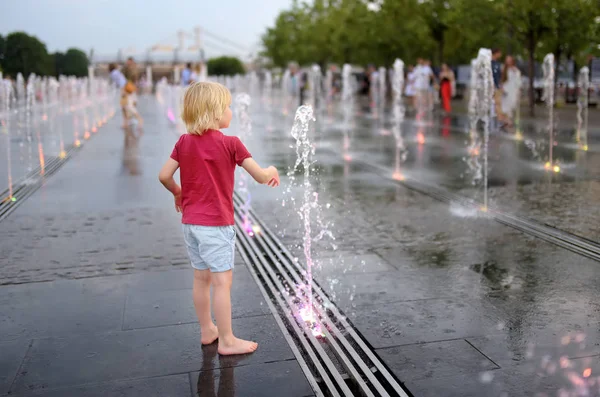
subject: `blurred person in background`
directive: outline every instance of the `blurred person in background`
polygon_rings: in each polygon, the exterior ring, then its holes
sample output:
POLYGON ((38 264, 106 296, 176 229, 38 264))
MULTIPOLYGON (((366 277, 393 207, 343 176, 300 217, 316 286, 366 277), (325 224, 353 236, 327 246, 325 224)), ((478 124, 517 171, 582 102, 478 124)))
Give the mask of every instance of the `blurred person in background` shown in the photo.
POLYGON ((192 65, 191 63, 187 63, 185 68, 181 71, 181 83, 184 87, 189 85, 191 81, 192 69, 192 65))
POLYGON ((200 82, 201 80, 202 64, 199 63, 195 65, 192 71, 190 76, 190 80, 189 84, 192 84, 196 82, 200 82))
POLYGON ((516 67, 514 59, 512 56, 508 55, 505 60, 504 69, 503 67, 501 80, 502 84, 502 91, 503 93, 501 103, 502 112, 505 117, 505 121, 508 126, 512 128, 516 109, 519 104, 519 100, 521 84, 521 71, 516 67))
POLYGON ((448 114, 451 112, 451 99, 454 95, 455 87, 455 76, 453 71, 445 63, 441 65, 441 70, 439 75, 440 87, 440 95, 442 102, 442 106, 445 113, 448 114))
POLYGON ((416 78, 416 74, 412 65, 409 65, 407 69, 408 71, 406 79, 405 90, 405 95, 408 97, 413 108, 416 108, 416 90, 415 86, 416 78))

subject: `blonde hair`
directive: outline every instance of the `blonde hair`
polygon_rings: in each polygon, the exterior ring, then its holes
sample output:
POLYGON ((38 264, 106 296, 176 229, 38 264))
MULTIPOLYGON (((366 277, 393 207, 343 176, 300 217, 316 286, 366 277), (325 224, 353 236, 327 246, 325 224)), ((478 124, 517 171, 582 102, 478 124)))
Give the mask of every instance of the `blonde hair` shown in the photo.
POLYGON ((224 86, 218 83, 212 82, 198 82, 189 86, 184 93, 183 104, 183 109, 181 117, 186 126, 188 133, 196 135, 202 135, 207 129, 217 129, 221 118, 231 102, 231 95, 228 89, 224 86))

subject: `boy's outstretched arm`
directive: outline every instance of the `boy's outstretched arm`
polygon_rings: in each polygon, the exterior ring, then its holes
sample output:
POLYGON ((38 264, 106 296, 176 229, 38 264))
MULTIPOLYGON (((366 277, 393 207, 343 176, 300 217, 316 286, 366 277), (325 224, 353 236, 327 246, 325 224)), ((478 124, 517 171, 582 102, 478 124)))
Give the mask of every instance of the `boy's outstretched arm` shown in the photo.
POLYGON ((159 180, 165 187, 168 190, 174 195, 175 203, 175 208, 177 212, 181 212, 181 190, 180 186, 176 183, 173 177, 174 174, 179 167, 179 163, 171 158, 169 158, 161 170, 159 174, 159 180))
POLYGON ((277 169, 273 166, 266 168, 261 168, 255 160, 251 158, 246 158, 242 163, 242 167, 251 175, 254 180, 261 184, 267 184, 272 187, 278 186, 280 182, 278 173, 277 169))

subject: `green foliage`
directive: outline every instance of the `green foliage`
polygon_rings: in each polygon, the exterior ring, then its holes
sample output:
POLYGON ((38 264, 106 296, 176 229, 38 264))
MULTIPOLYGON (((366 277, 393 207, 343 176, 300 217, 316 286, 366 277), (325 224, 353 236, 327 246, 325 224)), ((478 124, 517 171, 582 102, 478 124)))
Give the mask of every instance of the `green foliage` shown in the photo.
POLYGON ((246 73, 242 61, 235 57, 221 56, 223 57, 212 58, 207 61, 208 74, 213 75, 225 75, 229 76, 246 73))
POLYGON ((369 12, 364 0, 317 0, 302 2, 295 0, 289 9, 281 12, 262 38, 264 51, 262 55, 270 59, 274 65, 284 67, 290 60, 303 64, 350 63, 390 66, 397 56, 410 64, 418 57, 431 58, 435 63, 468 64, 480 48, 500 47, 504 52, 528 59, 531 53, 534 60, 540 61, 547 51, 581 60, 597 49, 600 31, 599 25, 594 20, 600 13, 597 0, 384 0, 379 12, 369 12))
MULTIPOLYGON (((418 57, 431 58, 437 66, 443 62, 455 65, 469 63, 477 54, 479 48, 500 48, 505 54, 509 53, 527 61, 530 65, 528 72, 532 84, 534 71, 533 64, 542 60, 545 54, 552 52, 558 61, 571 58, 581 65, 592 55, 600 56, 600 24, 595 21, 600 14, 600 3, 596 0, 384 0, 379 12, 369 11, 364 0, 315 0, 301 4, 294 0, 291 8, 280 13, 274 24, 263 36, 263 55, 271 60, 274 65, 283 67, 293 59, 302 65, 334 63, 373 64, 390 67, 396 57, 410 64, 418 57)), ((533 111, 533 94, 529 100, 533 111)))
POLYGON ((6 40, 1 34, 0 37, 0 71, 3 71, 3 67, 2 67, 5 55, 6 49, 6 40))
POLYGON ((40 75, 49 75, 52 71, 52 65, 51 58, 47 52, 46 45, 39 40, 35 36, 30 36, 23 32, 15 32, 9 34, 6 38, 6 49, 2 65, 5 72, 11 76, 16 76, 19 72, 26 76, 32 73, 40 75))
POLYGON ((15 77, 18 73, 22 73, 25 77, 32 73, 43 76, 48 75, 71 75, 79 77, 87 76, 89 62, 88 58, 84 52, 78 49, 71 48, 65 53, 57 52, 49 55, 45 44, 35 37, 22 32, 14 32, 4 37, 0 36, 0 70, 2 70, 8 75, 15 77))
POLYGON ((71 48, 65 53, 61 60, 60 68, 61 74, 72 76, 80 77, 84 77, 88 75, 88 71, 89 61, 87 55, 82 51, 78 49, 71 48))
POLYGON ((65 63, 65 53, 60 52, 56 52, 52 54, 51 53, 52 60, 52 64, 54 69, 52 73, 52 74, 56 76, 65 75, 64 67, 65 63))

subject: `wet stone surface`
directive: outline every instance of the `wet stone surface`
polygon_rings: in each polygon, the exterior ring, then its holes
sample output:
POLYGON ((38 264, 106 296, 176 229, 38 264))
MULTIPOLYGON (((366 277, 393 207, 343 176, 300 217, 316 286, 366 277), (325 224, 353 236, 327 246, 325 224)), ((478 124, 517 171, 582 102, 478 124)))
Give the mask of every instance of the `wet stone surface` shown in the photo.
MULTIPOLYGON (((124 137, 114 120, 103 133, 93 137, 76 156, 0 224, 0 379, 0 396, 193 396, 198 385, 199 371, 229 382, 220 395, 238 395, 276 396, 281 385, 289 386, 290 396, 303 397, 313 393, 251 275, 240 259, 236 257, 232 295, 234 329, 239 337, 256 340, 260 349, 252 355, 221 358, 200 346, 200 332, 192 302, 192 273, 183 242, 179 216, 174 211, 172 198, 157 181, 159 169, 167 158, 177 137, 164 119, 155 117, 153 106, 143 108, 147 124, 143 135, 124 137)), ((208 390, 209 376, 202 376, 199 381, 208 383, 202 390, 208 390)))
POLYGON ((2 284, 16 284, 32 282, 48 281, 64 278, 78 278, 117 275, 149 270, 168 270, 189 265, 189 260, 183 244, 178 221, 171 211, 162 209, 141 208, 128 210, 90 213, 60 214, 45 217, 22 215, 16 215, 3 222, 0 234, 0 260, 6 264, 3 268, 2 284))
MULTIPOLYGON (((367 121, 354 129, 351 156, 360 161, 345 161, 342 157, 342 133, 320 124, 313 184, 319 193, 319 204, 331 204, 322 211, 335 237, 333 250, 329 241, 314 242, 315 278, 400 380, 405 381, 414 396, 506 396, 559 395, 580 389, 599 396, 594 370, 598 357, 600 313, 594 298, 599 276, 597 263, 500 224, 479 213, 473 213, 402 187, 389 179, 394 166, 393 140, 370 133, 367 121), (367 167, 362 162, 388 167, 389 173, 367 167), (357 267, 354 258, 368 258, 357 267)), ((525 166, 535 160, 521 148, 515 152, 500 136, 491 144, 493 171, 489 193, 491 203, 519 215, 523 215, 585 237, 596 239, 598 220, 594 195, 597 175, 593 168, 599 156, 590 153, 586 167, 553 176, 538 170, 528 171, 525 166), (510 179, 509 172, 520 171, 510 179)), ((465 167, 463 137, 428 127, 431 148, 408 143, 411 159, 401 167, 403 172, 475 199, 482 199, 481 187, 469 187, 468 178, 459 175, 465 167)), ((303 264, 301 241, 304 232, 301 219, 291 208, 289 194, 300 200, 301 193, 293 191, 284 197, 254 188, 253 206, 303 264)), ((280 155, 290 143, 284 128, 279 136, 269 136, 262 155, 281 168, 289 167, 292 160, 280 155)), ((564 148, 556 152, 565 159, 576 159, 564 148)), ((407 128, 408 141, 418 132, 407 128)), ((568 144, 567 133, 561 142, 568 144)), ((320 228, 313 222, 313 231, 320 228)))
MULTIPOLYGON (((203 365, 202 371, 190 374, 194 396, 207 397, 221 396, 228 397, 240 396, 257 397, 264 396, 267 390, 283 392, 287 395, 311 397, 313 393, 296 361, 292 360, 283 362, 237 366, 223 366, 219 369, 213 367, 214 362, 210 361, 207 365, 203 365)), ((203 347, 204 356, 215 356, 216 352, 214 346, 203 347)))
MULTIPOLYGON (((171 196, 155 180, 178 135, 152 104, 143 108, 147 126, 142 136, 124 136, 113 122, 110 134, 99 134, 0 226, 0 351, 0 393, 21 396, 173 395, 278 396, 282 387, 292 396, 309 396, 313 394, 246 267, 237 259, 233 293, 234 326, 241 337, 255 338, 261 346, 253 356, 218 359, 213 347, 201 348, 191 297, 191 274, 171 196)), ((389 368, 417 396, 548 396, 587 388, 590 396, 599 395, 600 313, 596 295, 600 279, 597 263, 473 213, 402 187, 389 179, 395 165, 394 137, 380 134, 390 119, 376 120, 363 113, 353 121, 350 157, 359 161, 343 160, 343 124, 337 112, 329 124, 315 127, 316 157, 314 186, 334 239, 314 240, 315 278, 389 368)), ((594 240, 597 236, 597 136, 585 157, 570 150, 572 133, 560 130, 557 153, 567 168, 557 176, 538 169, 543 159, 505 135, 495 134, 490 143, 490 199, 495 205, 594 240)), ((295 159, 289 132, 292 118, 274 114, 269 117, 259 110, 252 114, 256 126, 248 146, 259 163, 279 166, 283 189, 251 185, 253 208, 300 262, 305 263, 301 245, 304 229, 291 198, 301 200, 302 188, 283 194, 289 181, 284 175, 295 159)), ((410 112, 403 129, 409 154, 401 169, 406 175, 479 200, 482 196, 481 185, 473 185, 466 170, 465 117, 433 118, 424 124, 415 123, 410 112), (425 145, 417 144, 419 134, 425 134, 425 145)), ((542 144, 539 122, 525 128, 526 137, 542 144)))

